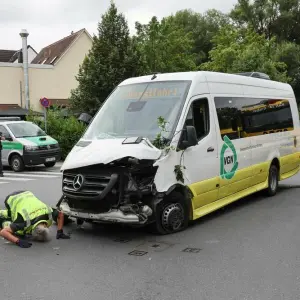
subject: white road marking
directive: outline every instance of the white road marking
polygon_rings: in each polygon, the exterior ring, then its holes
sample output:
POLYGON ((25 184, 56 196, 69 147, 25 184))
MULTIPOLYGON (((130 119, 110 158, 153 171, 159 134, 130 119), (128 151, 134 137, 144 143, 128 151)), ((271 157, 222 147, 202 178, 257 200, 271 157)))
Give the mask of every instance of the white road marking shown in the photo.
POLYGON ((62 176, 62 173, 54 172, 45 172, 33 171, 23 172, 17 173, 13 171, 4 171, 4 174, 25 174, 40 175, 57 175, 55 176, 59 175, 62 176))
POLYGON ((13 181, 30 181, 35 179, 23 178, 11 178, 5 177, 5 175, 4 173, 4 177, 0 177, 0 181, 2 180, 6 181, 4 180, 13 181))
POLYGON ((18 173, 16 174, 12 173, 8 173, 4 172, 4 176, 15 177, 29 177, 36 178, 34 177, 39 178, 57 178, 60 176, 50 175, 46 175, 42 174, 40 175, 36 174, 22 173, 18 173))
POLYGON ((10 182, 8 182, 0 182, 0 184, 6 184, 10 182))

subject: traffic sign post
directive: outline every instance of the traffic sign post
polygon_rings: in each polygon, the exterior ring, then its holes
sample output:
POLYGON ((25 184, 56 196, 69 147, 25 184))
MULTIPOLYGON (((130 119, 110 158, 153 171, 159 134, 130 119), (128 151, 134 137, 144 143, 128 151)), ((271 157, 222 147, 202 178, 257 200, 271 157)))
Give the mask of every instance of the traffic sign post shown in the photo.
POLYGON ((40 104, 43 106, 44 110, 44 115, 45 127, 45 131, 47 134, 47 109, 50 105, 50 101, 46 98, 45 97, 40 99, 40 104))

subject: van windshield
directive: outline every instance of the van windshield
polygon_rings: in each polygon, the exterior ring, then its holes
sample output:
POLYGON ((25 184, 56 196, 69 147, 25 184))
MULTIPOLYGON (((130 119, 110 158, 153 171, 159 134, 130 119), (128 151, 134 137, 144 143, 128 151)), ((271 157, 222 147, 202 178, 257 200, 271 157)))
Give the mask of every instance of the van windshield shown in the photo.
POLYGON ((7 125, 13 134, 16 138, 21 138, 32 137, 45 136, 47 135, 43 130, 36 125, 32 123, 27 122, 29 123, 21 122, 23 123, 12 123, 7 125))
POLYGON ((158 117, 162 117, 168 122, 167 129, 168 132, 163 137, 168 138, 174 132, 177 120, 186 96, 190 83, 186 81, 167 81, 163 82, 157 82, 133 84, 117 87, 99 111, 82 138, 89 140, 134 137, 140 136, 153 140, 159 132, 158 121, 158 117))

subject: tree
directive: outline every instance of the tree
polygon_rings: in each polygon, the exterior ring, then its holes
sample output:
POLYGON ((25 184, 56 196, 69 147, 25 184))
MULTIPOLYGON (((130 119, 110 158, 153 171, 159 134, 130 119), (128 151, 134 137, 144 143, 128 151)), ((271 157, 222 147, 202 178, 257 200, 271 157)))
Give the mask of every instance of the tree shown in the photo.
POLYGON ((185 9, 187 10, 182 10, 166 18, 168 20, 178 28, 183 29, 186 34, 190 33, 192 37, 193 41, 193 46, 190 52, 195 55, 195 62, 197 66, 204 62, 208 61, 209 56, 209 52, 213 46, 212 42, 212 38, 217 34, 222 27, 230 23, 229 17, 221 12, 216 10, 209 10, 203 15, 194 11, 185 9))
POLYGON ((279 41, 287 41, 300 43, 299 30, 300 32, 300 0, 253 0, 255 1, 247 0, 239 0, 230 14, 231 17, 239 27, 250 27, 260 34, 265 34, 268 39, 276 36, 279 41))
POLYGON ((91 114, 95 114, 101 105, 112 91, 120 82, 129 77, 140 75, 143 71, 139 52, 135 40, 130 37, 127 22, 123 14, 119 14, 115 4, 112 1, 110 7, 102 17, 98 25, 98 36, 93 36, 93 44, 91 49, 79 69, 78 75, 76 78, 79 84, 77 89, 72 90, 70 100, 72 109, 81 112, 86 112, 91 114))
POLYGON ((182 29, 175 26, 170 20, 166 18, 159 22, 156 17, 153 17, 149 23, 144 25, 136 22, 136 26, 137 34, 135 38, 139 50, 142 54, 145 65, 145 69, 147 73, 162 72, 169 72, 190 71, 196 69, 195 58, 192 53, 193 41, 191 33, 187 33, 182 29))
POLYGON ((287 73, 288 75, 291 79, 290 83, 292 86, 297 97, 299 97, 300 95, 300 46, 294 43, 289 42, 285 42, 278 45, 274 56, 276 60, 280 61, 285 63, 287 67, 287 73))
POLYGON ((254 72, 252 71, 267 73, 271 79, 283 82, 290 82, 291 78, 288 77, 286 64, 280 60, 278 53, 278 45, 275 38, 268 40, 262 35, 260 35, 249 29, 248 30, 238 29, 232 26, 226 26, 220 30, 220 32, 213 40, 215 46, 213 50, 210 51, 210 57, 211 61, 201 65, 200 69, 230 73, 247 72, 254 72))

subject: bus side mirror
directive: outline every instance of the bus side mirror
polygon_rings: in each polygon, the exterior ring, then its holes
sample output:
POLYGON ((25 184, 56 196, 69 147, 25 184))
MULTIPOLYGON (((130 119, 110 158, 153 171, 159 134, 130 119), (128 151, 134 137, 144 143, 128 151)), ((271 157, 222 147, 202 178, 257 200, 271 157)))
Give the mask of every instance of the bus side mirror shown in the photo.
POLYGON ((79 116, 78 121, 80 121, 88 125, 91 121, 92 117, 91 115, 90 117, 90 115, 86 113, 83 113, 79 116))
POLYGON ((196 130, 194 126, 186 126, 186 127, 183 133, 182 145, 185 149, 196 145, 198 144, 197 135, 196 130))

